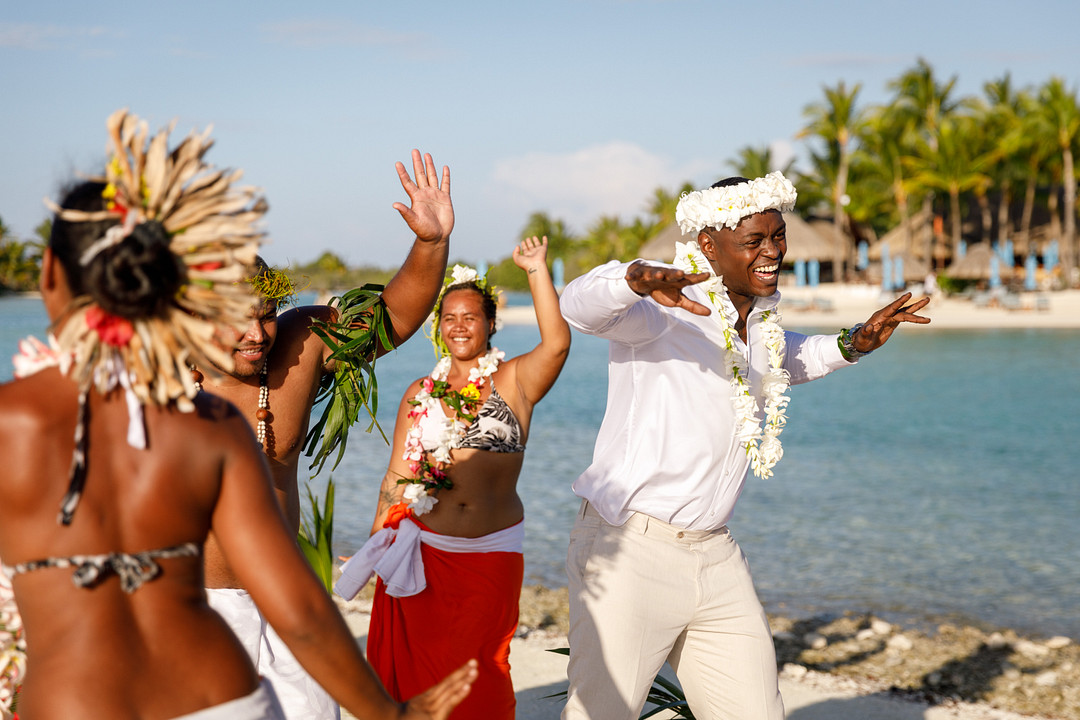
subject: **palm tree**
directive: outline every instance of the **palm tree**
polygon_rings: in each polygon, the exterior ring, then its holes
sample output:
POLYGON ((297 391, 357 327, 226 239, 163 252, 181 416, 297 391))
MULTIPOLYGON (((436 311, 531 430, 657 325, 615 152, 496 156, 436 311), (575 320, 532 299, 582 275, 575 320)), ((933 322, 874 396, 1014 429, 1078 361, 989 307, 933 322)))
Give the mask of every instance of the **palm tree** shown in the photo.
POLYGON ((588 228, 583 243, 586 249, 586 257, 588 266, 594 266, 602 264, 614 259, 621 259, 623 248, 622 244, 624 228, 618 216, 601 216, 595 223, 588 228))
POLYGON ((764 146, 759 147, 745 146, 739 151, 737 160, 728 161, 728 165, 734 169, 736 174, 749 179, 762 177, 775 170, 779 170, 787 177, 791 171, 794 160, 789 160, 783 168, 775 168, 771 148, 764 146))
POLYGON ((1060 77, 1052 77, 1040 91, 1040 102, 1047 125, 1053 131, 1061 161, 1061 180, 1064 191, 1064 225, 1062 241, 1062 263, 1068 277, 1076 263, 1077 254, 1075 245, 1076 179, 1074 164, 1073 147, 1080 135, 1080 107, 1077 100, 1076 90, 1068 90, 1060 77))
POLYGON ((1027 169, 1027 147, 1031 144, 1024 131, 1024 119, 1029 103, 1027 90, 1014 90, 1010 74, 1006 73, 1001 79, 984 83, 985 103, 978 111, 982 118, 981 123, 983 131, 988 137, 996 138, 1000 146, 1002 161, 990 171, 999 193, 999 199, 997 216, 998 242, 1002 243, 1009 237, 1011 228, 1010 210, 1014 189, 1024 179, 1027 169))
POLYGON ((41 256, 43 244, 32 241, 21 241, 12 233, 10 228, 0 218, 0 292, 6 291, 25 292, 37 289, 40 273, 41 256))
MULTIPOLYGON (((912 129, 919 135, 931 154, 937 152, 941 123, 958 109, 959 103, 951 96, 957 79, 955 75, 943 84, 938 82, 930 65, 920 57, 915 66, 887 85, 897 93, 891 104, 892 111, 911 125, 912 129)), ((931 222, 933 195, 926 191, 923 195, 923 211, 927 223, 931 222)), ((933 239, 931 233, 927 233, 928 241, 926 257, 931 257, 933 239)))
POLYGON ((520 239, 532 237, 548 237, 548 258, 563 258, 566 263, 574 252, 577 240, 568 229, 564 221, 560 219, 553 219, 544 212, 533 212, 519 234, 520 239))
POLYGON ((656 188, 647 206, 648 213, 655 218, 657 229, 663 229, 675 221, 676 210, 682 195, 694 190, 693 184, 685 181, 674 193, 670 193, 662 187, 656 188))
POLYGON ((951 227, 950 244, 954 252, 962 237, 962 215, 960 203, 961 194, 975 189, 987 181, 987 172, 998 157, 997 151, 987 151, 977 144, 976 118, 969 116, 954 116, 945 119, 939 124, 936 150, 924 144, 921 155, 909 158, 909 164, 914 171, 914 179, 923 186, 947 192, 950 200, 949 214, 951 227))
POLYGON ((888 106, 877 106, 868 112, 867 121, 859 143, 862 153, 876 164, 877 170, 890 189, 901 229, 905 251, 913 250, 912 235, 910 224, 909 195, 911 180, 906 176, 903 159, 913 153, 916 139, 912 124, 888 106))
POLYGON ((852 148, 850 143, 859 135, 863 121, 861 112, 856 109, 856 99, 862 84, 856 84, 849 92, 844 81, 840 81, 835 88, 824 87, 825 102, 808 105, 803 111, 808 123, 800 133, 799 137, 815 136, 823 142, 829 150, 828 157, 835 158, 836 168, 832 193, 834 221, 838 237, 844 240, 837 248, 834 257, 834 279, 842 282, 844 264, 851 256, 852 250, 845 224, 845 207, 848 202, 847 187, 852 148))
POLYGON ((1023 175, 1025 183, 1024 198, 1020 223, 1020 236, 1025 240, 1029 239, 1037 189, 1040 183, 1049 177, 1048 168, 1057 146, 1056 136, 1044 112, 1038 97, 1026 92, 1019 99, 1021 108, 1020 117, 1020 126, 1015 132, 1017 152, 1024 160, 1025 169, 1023 175))

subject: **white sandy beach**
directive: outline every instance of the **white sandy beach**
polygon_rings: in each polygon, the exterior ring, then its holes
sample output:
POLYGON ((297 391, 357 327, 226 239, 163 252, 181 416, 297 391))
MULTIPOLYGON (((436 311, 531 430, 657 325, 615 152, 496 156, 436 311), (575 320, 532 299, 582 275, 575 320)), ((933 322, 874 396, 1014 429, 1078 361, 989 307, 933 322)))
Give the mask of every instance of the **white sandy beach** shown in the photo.
MULTIPOLYGON (((1022 715, 980 704, 960 702, 934 706, 892 697, 883 688, 841 677, 790 667, 781 674, 780 687, 789 720, 1052 720, 1041 716, 1022 715)), ((565 637, 538 631, 512 641, 510 663, 517 701, 517 720, 558 720, 563 700, 547 696, 567 690, 566 657, 547 650, 567 646, 565 637)), ((358 600, 346 602, 337 600, 358 642, 365 647, 370 615, 370 601, 358 600)), ((657 718, 674 718, 675 714, 658 714, 657 718)), ((355 716, 343 711, 343 718, 349 720, 355 716)))
MULTIPOLYGON (((1021 309, 1010 310, 999 306, 977 307, 973 301, 937 294, 923 313, 932 320, 929 329, 1045 328, 1080 329, 1080 289, 1053 292, 1025 293, 1020 296, 1021 309), (1047 309, 1037 309, 1037 298, 1045 298, 1047 309)), ((784 326, 792 328, 839 329, 867 319, 875 311, 898 295, 884 296, 877 286, 843 284, 826 284, 815 287, 781 287, 782 300, 780 305, 784 326)), ((512 306, 499 309, 500 319, 509 324, 535 323, 534 311, 528 306, 512 306)))

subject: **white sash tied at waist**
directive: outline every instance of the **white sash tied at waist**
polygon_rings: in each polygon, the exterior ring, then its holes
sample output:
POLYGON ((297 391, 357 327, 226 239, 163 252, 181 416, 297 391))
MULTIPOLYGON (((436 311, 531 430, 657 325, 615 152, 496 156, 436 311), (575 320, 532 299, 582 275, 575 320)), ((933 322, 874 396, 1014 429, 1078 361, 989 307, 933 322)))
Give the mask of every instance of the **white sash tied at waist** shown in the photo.
POLYGON ((441 551, 456 553, 523 552, 524 527, 523 520, 510 527, 476 538, 450 536, 423 530, 410 518, 404 518, 397 529, 387 527, 372 535, 359 551, 342 565, 342 574, 334 586, 335 593, 350 601, 376 573, 383 580, 388 594, 394 597, 408 597, 422 592, 426 587, 421 549, 421 542, 441 551))

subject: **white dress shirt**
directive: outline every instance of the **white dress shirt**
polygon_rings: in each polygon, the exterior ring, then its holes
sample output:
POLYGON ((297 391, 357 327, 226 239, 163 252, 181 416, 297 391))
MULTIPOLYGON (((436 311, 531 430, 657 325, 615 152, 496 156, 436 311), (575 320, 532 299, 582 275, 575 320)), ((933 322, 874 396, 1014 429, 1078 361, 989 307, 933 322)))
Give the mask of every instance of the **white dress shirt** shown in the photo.
MULTIPOLYGON (((713 530, 728 524, 751 465, 743 446, 736 440, 730 368, 725 367, 721 327, 717 315, 699 316, 679 308, 668 308, 635 293, 624 278, 629 263, 611 261, 570 282, 561 295, 561 311, 571 326, 579 331, 609 339, 609 380, 606 412, 596 441, 592 463, 573 485, 574 493, 590 502, 607 522, 620 526, 636 511, 686 529, 713 530)), ((839 351, 836 335, 808 336, 785 331, 787 347, 784 365, 794 384, 811 381, 850 364, 839 351)), ((768 370, 768 356, 760 332, 761 312, 776 307, 781 295, 756 299, 747 321, 748 346, 736 337, 734 347, 748 358, 750 391, 764 408, 761 379, 768 370)), ((697 285, 684 288, 686 296, 711 308, 708 298, 697 285)), ((736 309, 724 296, 730 325, 735 326, 736 309)))

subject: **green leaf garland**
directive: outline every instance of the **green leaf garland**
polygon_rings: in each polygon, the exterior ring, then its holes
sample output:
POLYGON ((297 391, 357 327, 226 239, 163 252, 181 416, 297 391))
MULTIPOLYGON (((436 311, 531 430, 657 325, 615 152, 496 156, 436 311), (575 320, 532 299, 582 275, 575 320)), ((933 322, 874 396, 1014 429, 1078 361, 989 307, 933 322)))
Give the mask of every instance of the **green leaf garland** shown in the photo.
POLYGON ((327 360, 336 362, 336 370, 333 376, 325 375, 316 399, 316 405, 324 402, 320 418, 310 429, 305 440, 305 453, 313 458, 310 467, 317 475, 331 455, 336 455, 331 469, 335 469, 343 457, 350 428, 358 421, 361 408, 365 408, 371 421, 366 430, 377 428, 384 441, 389 441, 377 421, 378 400, 376 375, 374 371, 375 359, 380 352, 394 349, 391 320, 382 298, 383 285, 366 284, 331 300, 331 305, 339 311, 336 322, 313 321, 313 331, 333 351, 327 360))

